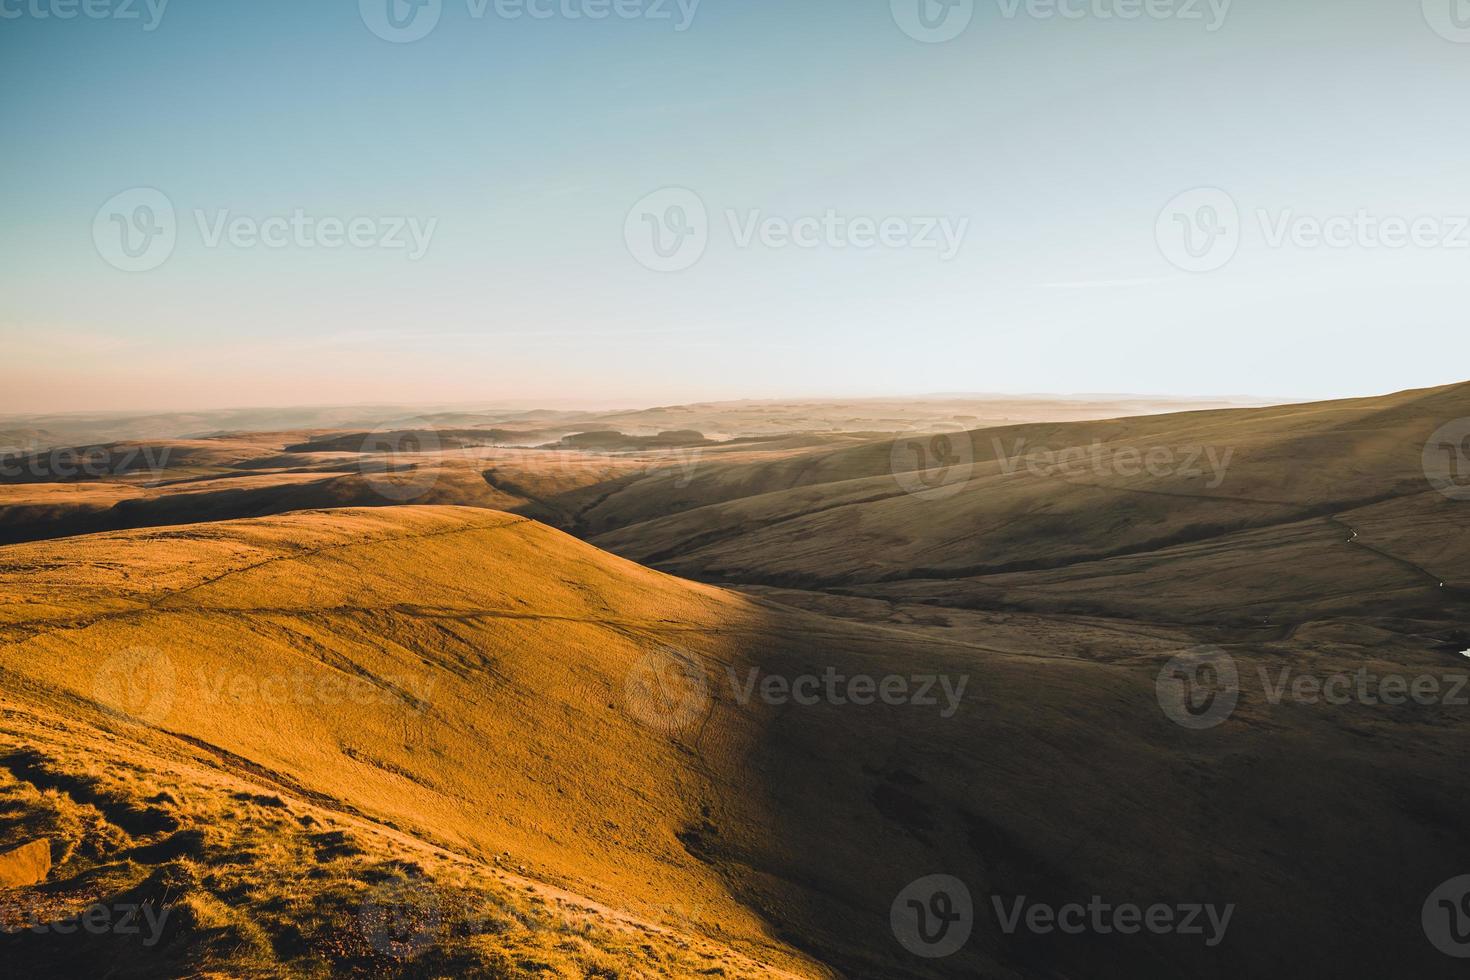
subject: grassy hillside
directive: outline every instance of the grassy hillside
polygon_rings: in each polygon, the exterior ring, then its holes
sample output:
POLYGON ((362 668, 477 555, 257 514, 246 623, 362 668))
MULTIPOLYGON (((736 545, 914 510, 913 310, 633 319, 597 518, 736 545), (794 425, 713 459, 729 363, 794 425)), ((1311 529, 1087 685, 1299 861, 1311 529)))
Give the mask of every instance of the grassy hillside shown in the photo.
MULTIPOLYGON (((1037 645, 1034 623, 857 622, 667 577, 520 517, 460 507, 337 510, 12 545, 0 551, 6 815, 54 841, 53 882, 20 896, 61 915, 95 900, 137 897, 188 909, 160 948, 125 947, 130 975, 355 971, 385 975, 632 976, 780 970, 802 976, 1020 976, 1259 975, 1288 963, 1305 975, 1443 968, 1419 935, 1417 906, 1450 866, 1470 864, 1455 815, 1466 790, 1457 760, 1467 728, 1463 710, 1272 705, 1252 687, 1229 722, 1205 734, 1178 728, 1159 711, 1154 682, 1162 663, 1202 634, 1168 625, 1128 631, 1078 618, 1065 628, 1073 650, 1037 645), (1236 903, 1229 942, 1210 950, 1182 936, 1029 938, 981 925, 965 951, 945 961, 918 960, 900 947, 888 927, 889 904, 910 880, 942 871, 966 879, 984 910, 990 896, 1236 903), (739 695, 752 667, 760 678, 814 674, 934 676, 965 684, 953 712, 921 704, 779 703, 739 695), (428 952, 394 932, 384 954, 372 888, 432 894, 428 952), (575 918, 575 928, 537 925, 546 916, 575 918)), ((1434 670, 1444 653, 1391 635, 1370 646, 1305 636, 1231 647, 1246 672, 1283 665, 1434 670)), ((118 963, 116 946, 22 933, 5 940, 23 957, 118 963)))
MULTIPOLYGON (((834 452, 704 471, 676 494, 633 485, 583 515, 596 544, 640 561, 705 580, 852 589, 888 596, 943 597, 947 604, 994 603, 999 589, 1010 603, 1050 594, 1049 610, 1064 607, 1056 582, 1084 580, 1105 593, 1130 591, 1155 614, 1197 620, 1219 606, 1220 590, 1250 607, 1291 602, 1282 587, 1306 603, 1354 588, 1417 610, 1446 611, 1437 581, 1470 588, 1456 573, 1470 558, 1461 510, 1430 487, 1421 462, 1424 443, 1441 424, 1470 414, 1470 385, 1379 398, 1272 408, 1201 412, 1057 425, 1026 425, 953 434, 940 450, 901 437, 834 452), (1260 569, 1291 563, 1293 579, 1261 582, 1260 569), (1345 548, 1354 521, 1363 525, 1362 542, 1345 548), (1233 575, 1219 563, 1256 568, 1255 576, 1233 575), (1409 536, 1388 527, 1435 527, 1409 536)), ((1123 608, 1105 595, 1089 608, 1123 608)))

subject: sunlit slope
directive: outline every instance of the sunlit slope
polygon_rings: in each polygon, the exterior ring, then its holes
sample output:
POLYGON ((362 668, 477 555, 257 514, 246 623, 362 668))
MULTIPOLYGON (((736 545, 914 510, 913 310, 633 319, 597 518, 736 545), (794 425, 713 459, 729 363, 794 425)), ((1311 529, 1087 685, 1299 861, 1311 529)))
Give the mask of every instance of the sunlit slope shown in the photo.
POLYGON ((736 899, 719 874, 690 853, 681 835, 714 825, 747 843, 761 840, 762 790, 748 781, 747 760, 764 732, 761 712, 722 700, 669 723, 636 684, 645 661, 657 670, 670 656, 741 665, 764 628, 749 600, 643 569, 523 518, 476 509, 413 508, 303 513, 268 519, 90 536, 7 548, 0 555, 4 653, 0 657, 11 695, 29 704, 115 726, 118 709, 144 726, 120 726, 123 738, 157 730, 218 755, 221 765, 328 808, 373 819, 484 860, 503 853, 524 873, 684 931, 707 930, 772 963, 810 972, 761 917, 736 899))
MULTIPOLYGON (((267 520, 69 539, 45 546, 17 546, 4 551, 6 664, 61 697, 107 701, 117 668, 171 684, 167 712, 141 711, 152 726, 188 734, 346 802, 419 827, 456 846, 493 845, 612 890, 625 875, 666 888, 682 850, 672 835, 622 832, 605 819, 622 815, 632 827, 693 823, 703 791, 666 741, 645 736, 624 710, 623 678, 645 650, 698 628, 711 635, 738 610, 738 600, 603 556, 529 521, 495 513, 414 508, 384 512, 309 513, 267 520), (577 834, 539 818, 551 801, 577 834), (314 686, 324 679, 362 688, 360 696, 314 686)), ((730 725, 716 750, 738 754, 742 726, 730 725)), ((718 636, 700 636, 698 645, 728 656, 718 636)))
POLYGON ((194 739, 119 722, 94 726, 74 710, 53 710, 0 691, 0 841, 40 844, 53 858, 45 883, 0 890, 0 959, 7 977, 65 976, 144 980, 166 977, 292 978, 465 976, 510 980, 557 978, 721 975, 739 980, 814 973, 806 962, 784 971, 782 952, 765 946, 748 956, 717 936, 709 938, 679 914, 642 917, 529 878, 508 853, 484 858, 441 847, 300 786, 282 786, 283 776, 194 739), (100 910, 119 930, 77 927, 100 910))
POLYGON ((668 516, 650 518, 661 498, 630 489, 589 511, 589 526, 617 527, 592 537, 602 547, 679 573, 720 580, 822 586, 910 579, 950 578, 1059 567, 1330 517, 1358 508, 1434 495, 1420 462, 1426 440, 1441 424, 1470 414, 1470 385, 1376 398, 1273 408, 1200 412, 1094 422, 1006 427, 954 435, 937 449, 925 439, 888 441, 811 458, 701 473, 671 500, 668 516))
MULTIPOLYGON (((1270 705, 1247 691, 1233 720, 1211 733, 1186 732, 1165 719, 1155 699, 1154 677, 1174 648, 1126 635, 1096 661, 1011 653, 898 628, 858 626, 682 581, 631 564, 524 518, 460 507, 324 511, 162 530, 112 533, 0 548, 0 660, 11 750, 59 738, 52 717, 99 733, 151 773, 171 751, 298 804, 436 844, 483 863, 500 856, 518 872, 608 907, 728 945, 762 962, 810 976, 824 963, 853 976, 1139 976, 1141 971, 1219 969, 1259 973, 1312 947, 1322 966, 1399 963, 1418 941, 1417 905, 1450 864, 1470 860, 1452 815, 1467 788, 1457 774, 1466 718, 1451 708, 1391 713, 1270 705), (994 930, 988 895, 1083 902, 1095 892, 1122 901, 1237 902, 1230 945, 1209 951, 1176 937, 1140 935, 1121 947, 1088 940, 1055 947, 994 930), (887 923, 891 901, 910 880, 940 871, 968 881, 983 916, 968 950, 940 963, 918 960, 897 945, 887 923), (806 674, 934 676, 966 682, 956 711, 923 704, 769 703, 736 695, 750 668, 786 679, 806 674), (672 665, 696 665, 703 690, 659 686, 672 665), (1303 905, 1328 908, 1318 934, 1288 925, 1303 905), (1352 813, 1352 821, 1305 828, 1294 814, 1352 813), (1392 833, 1393 849, 1363 849, 1392 833)), ((1395 645, 1376 650, 1310 650, 1316 664, 1435 667, 1436 651, 1395 645)), ((1238 650, 1243 670, 1296 662, 1307 647, 1238 650)))

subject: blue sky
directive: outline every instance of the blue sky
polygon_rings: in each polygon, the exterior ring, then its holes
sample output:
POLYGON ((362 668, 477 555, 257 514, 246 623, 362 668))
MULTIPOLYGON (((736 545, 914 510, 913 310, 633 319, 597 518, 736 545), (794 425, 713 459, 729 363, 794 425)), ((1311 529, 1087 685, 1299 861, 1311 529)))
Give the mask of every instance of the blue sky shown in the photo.
POLYGON ((1046 16, 1046 1, 976 0, 966 29, 932 44, 905 34, 903 5, 937 0, 684 0, 620 0, 629 16, 581 17, 599 0, 556 0, 549 17, 509 19, 468 0, 444 0, 432 30, 411 44, 382 39, 368 25, 389 1, 170 0, 156 19, 144 0, 89 0, 93 14, 60 19, 70 0, 0 0, 0 199, 8 226, 0 241, 0 340, 18 368, 0 394, 0 412, 184 408, 381 401, 654 404, 707 398, 886 395, 945 391, 1248 394, 1297 398, 1370 393, 1463 379, 1470 349, 1463 310, 1470 251, 1463 96, 1470 78, 1470 44, 1437 3, 1303 2, 1156 0, 1158 16, 1108 17, 1129 0, 1063 0, 1076 17, 1046 16), (649 269, 627 231, 634 206, 666 187, 692 192, 702 208, 703 252, 673 272, 649 269), (1218 188, 1237 209, 1238 243, 1188 272, 1168 236, 1171 201, 1192 188, 1218 188), (159 264, 134 272, 99 236, 121 232, 137 211, 137 187, 161 192, 173 212, 173 245, 159 264), (855 230, 783 247, 782 229, 813 229, 830 214, 843 229, 894 222, 892 244, 862 246, 855 230), (317 230, 269 248, 258 237, 298 213, 317 230), (1315 243, 1311 227, 1361 216, 1339 247, 1315 243), (1421 222, 1419 244, 1384 245, 1382 222, 1421 222), (336 245, 320 223, 365 221, 359 245, 336 245), (925 246, 943 227, 964 231, 953 254, 925 246), (743 242, 741 230, 768 220, 774 232, 743 242), (211 235, 238 220, 242 237, 211 235))

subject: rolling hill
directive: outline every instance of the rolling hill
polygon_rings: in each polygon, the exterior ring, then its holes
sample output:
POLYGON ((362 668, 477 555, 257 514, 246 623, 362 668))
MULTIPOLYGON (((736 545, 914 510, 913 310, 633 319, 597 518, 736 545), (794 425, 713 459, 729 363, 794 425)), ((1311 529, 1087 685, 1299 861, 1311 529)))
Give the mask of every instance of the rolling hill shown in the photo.
MULTIPOLYGON (((628 971, 702 948, 731 965, 803 975, 1067 975, 1096 956, 1099 938, 1057 947, 981 931, 964 954, 934 965, 908 958, 885 930, 889 904, 906 882, 939 869, 963 877, 980 894, 1109 895, 1237 903, 1238 940, 1216 951, 1192 947, 1180 937, 1139 937, 1090 975, 1136 976, 1140 970, 1252 971, 1291 956, 1303 937, 1280 926, 1304 903, 1325 904, 1350 920, 1358 940, 1319 954, 1318 965, 1388 961, 1416 925, 1370 915, 1366 901, 1406 903, 1449 858, 1465 856, 1452 813, 1464 788, 1451 776, 1463 712, 1351 716, 1249 700, 1229 725, 1203 740, 1170 724, 1154 702, 1154 674, 1191 637, 1162 628, 1129 635, 1077 626, 1105 655, 1019 654, 914 628, 855 623, 669 577, 628 563, 524 518, 462 507, 323 511, 9 546, 0 555, 7 768, 19 793, 41 793, 53 809, 53 849, 73 855, 47 889, 59 909, 104 889, 158 891, 194 910, 166 949, 173 965, 228 964, 214 928, 241 938, 258 969, 407 968, 353 933, 351 868, 396 888, 432 888, 439 909, 462 889, 550 888, 600 929, 581 956, 627 957, 615 935, 633 920, 657 940, 628 971), (768 703, 740 695, 746 677, 819 675, 830 666, 842 676, 945 676, 968 691, 950 714, 939 704, 768 703), (241 849, 266 847, 250 808, 267 809, 321 874, 299 880, 285 897, 251 882, 241 849), (316 901, 318 885, 346 909, 349 954, 333 954, 341 923, 299 936, 285 910, 316 901), (1340 851, 1392 830, 1395 847, 1341 865, 1340 851), (1307 836, 1298 816, 1326 809, 1355 815, 1307 836)), ((496 932, 458 936, 435 955, 490 958, 532 976, 536 938, 504 942, 496 932)), ((1252 662, 1275 665, 1330 655, 1307 646, 1260 649, 1252 662)), ((1437 653, 1387 644, 1374 660, 1433 667, 1437 653)), ((15 955, 54 955, 44 939, 21 934, 15 955)), ((145 954, 129 964, 141 976, 156 968, 145 954)))
POLYGON ((1449 975, 1454 963, 1425 942, 1419 916, 1426 894, 1470 863, 1457 816, 1468 787, 1459 762, 1470 724, 1460 703, 1282 696, 1293 682, 1364 676, 1452 681, 1464 672, 1467 537, 1460 503, 1426 483, 1422 447, 1442 423, 1470 414, 1470 386, 1347 402, 881 436, 853 433, 729 442, 692 457, 472 449, 362 459, 350 443, 307 453, 299 433, 199 441, 160 472, 5 486, 15 538, 0 551, 0 841, 46 840, 53 866, 44 884, 0 892, 0 954, 31 971, 55 964, 114 975, 1034 977, 1449 975), (1088 903, 1230 906, 1230 928, 1215 946, 1179 933, 1069 935, 1003 928, 1006 903, 1088 903), (896 899, 911 882, 939 873, 968 883, 976 927, 963 949, 941 960, 912 955, 889 925, 896 899), (1235 709, 1203 731, 1174 723, 1160 685, 1179 656, 1205 648, 1227 656, 1239 675, 1235 709), (55 930, 96 903, 173 910, 155 945, 55 930))

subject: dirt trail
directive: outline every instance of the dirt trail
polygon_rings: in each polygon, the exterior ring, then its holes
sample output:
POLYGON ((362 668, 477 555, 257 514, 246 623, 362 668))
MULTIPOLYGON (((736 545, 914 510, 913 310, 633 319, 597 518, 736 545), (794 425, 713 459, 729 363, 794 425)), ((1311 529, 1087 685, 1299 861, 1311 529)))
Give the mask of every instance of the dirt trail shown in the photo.
POLYGON ((1326 518, 1327 522, 1343 531, 1347 536, 1346 542, 1378 555, 1426 579, 1437 589, 1445 588, 1446 580, 1415 562, 1384 550, 1363 540, 1360 531, 1334 515, 1326 518))

